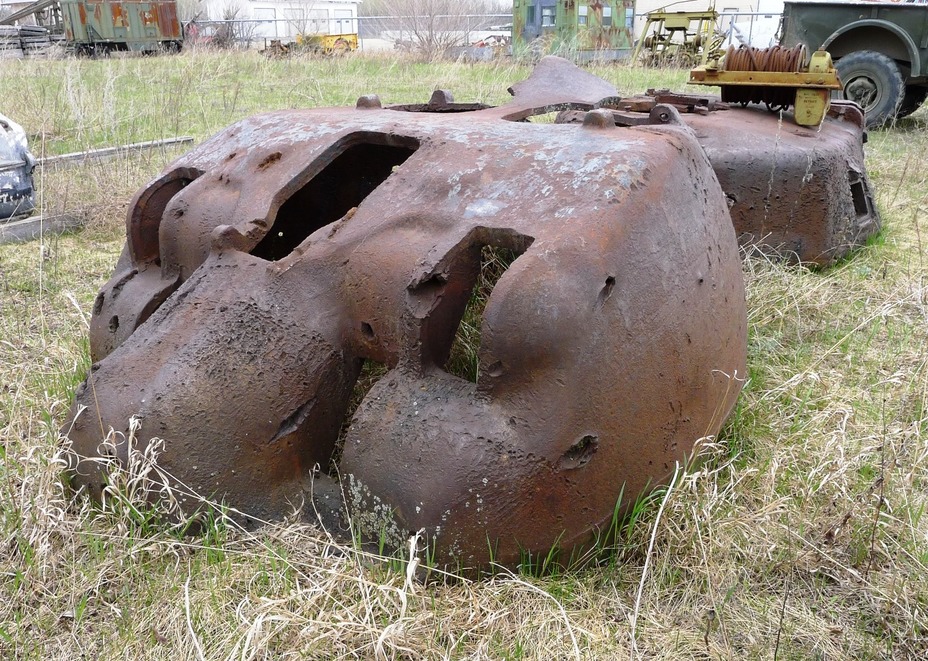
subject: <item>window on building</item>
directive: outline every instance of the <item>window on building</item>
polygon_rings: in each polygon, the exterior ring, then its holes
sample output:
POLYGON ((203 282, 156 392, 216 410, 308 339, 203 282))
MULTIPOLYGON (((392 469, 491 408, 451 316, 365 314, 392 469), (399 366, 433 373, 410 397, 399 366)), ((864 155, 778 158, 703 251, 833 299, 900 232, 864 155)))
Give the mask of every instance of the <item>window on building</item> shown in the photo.
POLYGON ((555 7, 542 7, 541 17, 542 19, 542 27, 551 27, 555 26, 555 7))
POLYGON ((526 24, 532 26, 536 25, 536 9, 534 5, 531 5, 526 8, 526 24))
POLYGON ((602 27, 612 27, 612 8, 608 6, 604 6, 603 9, 602 27))
POLYGON ((588 23, 588 7, 585 5, 580 5, 579 9, 578 22, 579 26, 586 26, 588 23))

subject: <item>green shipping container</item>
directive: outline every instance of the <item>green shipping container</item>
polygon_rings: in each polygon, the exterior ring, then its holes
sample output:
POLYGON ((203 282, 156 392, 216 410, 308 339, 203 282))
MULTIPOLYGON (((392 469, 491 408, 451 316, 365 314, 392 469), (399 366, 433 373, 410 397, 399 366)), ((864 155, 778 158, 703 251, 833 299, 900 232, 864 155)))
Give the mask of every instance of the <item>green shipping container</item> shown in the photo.
POLYGON ((571 56, 579 60, 602 59, 622 59, 630 55, 634 41, 633 35, 635 7, 635 0, 513 0, 513 42, 514 52, 531 50, 540 54, 554 53, 571 56))
POLYGON ((177 16, 175 0, 163 0, 150 2, 134 1, 82 0, 60 0, 66 39, 73 44, 78 51, 90 54, 99 54, 117 50, 154 51, 164 48, 179 49, 182 41, 182 32, 177 16))

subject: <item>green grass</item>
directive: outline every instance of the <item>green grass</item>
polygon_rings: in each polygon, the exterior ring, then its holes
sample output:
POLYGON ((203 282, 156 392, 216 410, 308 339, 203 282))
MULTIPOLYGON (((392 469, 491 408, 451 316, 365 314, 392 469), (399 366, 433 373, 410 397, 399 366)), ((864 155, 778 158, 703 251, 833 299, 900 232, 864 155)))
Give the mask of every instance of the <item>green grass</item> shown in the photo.
MULTIPOLYGON (((384 103, 423 103, 435 88, 451 89, 457 100, 498 104, 508 99, 507 85, 528 76, 530 66, 506 62, 490 65, 444 62, 426 64, 410 59, 388 59, 368 57, 328 58, 266 58, 254 53, 207 52, 176 57, 54 60, 10 60, 4 63, 3 79, 8 89, 17 91, 4 100, 4 113, 25 126, 35 155, 58 154, 89 148, 186 135, 202 140, 237 120, 262 111, 303 107, 353 105, 361 94, 379 94, 384 103)), ((685 76, 681 71, 630 69, 601 63, 590 70, 610 78, 622 92, 644 91, 645 87, 679 87, 685 76)))
MULTIPOLYGON (((831 270, 815 271, 754 259, 744 262, 749 311, 749 384, 722 434, 675 484, 658 519, 664 492, 645 499, 603 536, 604 561, 551 575, 497 573, 480 581, 406 582, 406 574, 291 520, 249 534, 218 518, 206 519, 198 537, 152 523, 141 503, 120 503, 104 511, 65 499, 55 458, 60 424, 74 388, 88 367, 86 325, 95 293, 108 277, 122 247, 125 211, 132 194, 178 153, 172 150, 41 175, 41 208, 81 211, 90 224, 79 234, 0 249, 0 659, 153 658, 206 658, 573 658, 575 645, 584 658, 631 658, 633 614, 635 646, 642 658, 784 659, 921 659, 928 655, 928 378, 928 277, 926 209, 928 205, 928 111, 923 110, 891 130, 870 132, 867 161, 886 228, 881 236, 831 270)), ((3 62, 0 85, 9 92, 2 111, 26 127, 36 152, 49 154, 178 135, 202 139, 244 116, 274 108, 352 104, 360 94, 379 93, 385 102, 423 102, 436 87, 450 88, 458 101, 503 102, 507 85, 529 74, 523 65, 436 63, 368 58, 267 60, 253 53, 196 53, 172 58, 3 62)), ((654 87, 682 88, 685 73, 598 66, 594 70, 628 94, 654 87)), ((547 553, 535 565, 554 564, 547 553)))

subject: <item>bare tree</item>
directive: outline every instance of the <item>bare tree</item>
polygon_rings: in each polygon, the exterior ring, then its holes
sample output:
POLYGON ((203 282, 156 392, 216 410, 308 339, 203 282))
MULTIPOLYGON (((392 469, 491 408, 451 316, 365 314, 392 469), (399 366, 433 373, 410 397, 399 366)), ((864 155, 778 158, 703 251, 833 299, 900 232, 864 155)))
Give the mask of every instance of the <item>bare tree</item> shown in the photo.
POLYGON ((191 20, 197 19, 202 17, 204 11, 200 6, 202 0, 177 0, 176 5, 176 9, 179 21, 184 24, 188 23, 191 20))
POLYGON ((315 9, 316 2, 312 0, 289 0, 283 8, 283 15, 293 35, 311 35, 327 31, 327 22, 328 14, 325 9, 319 10, 315 9))
POLYGON ((394 31, 400 31, 399 43, 405 43, 414 48, 430 59, 442 56, 454 47, 466 44, 471 31, 487 28, 487 14, 511 10, 511 5, 505 10, 501 2, 492 0, 374 0, 365 4, 364 13, 370 16, 390 17, 390 24, 394 31))
POLYGON ((240 0, 228 0, 221 10, 221 21, 212 38, 211 44, 221 48, 228 48, 245 47, 253 40, 256 27, 256 22, 244 21, 241 17, 243 10, 240 0))

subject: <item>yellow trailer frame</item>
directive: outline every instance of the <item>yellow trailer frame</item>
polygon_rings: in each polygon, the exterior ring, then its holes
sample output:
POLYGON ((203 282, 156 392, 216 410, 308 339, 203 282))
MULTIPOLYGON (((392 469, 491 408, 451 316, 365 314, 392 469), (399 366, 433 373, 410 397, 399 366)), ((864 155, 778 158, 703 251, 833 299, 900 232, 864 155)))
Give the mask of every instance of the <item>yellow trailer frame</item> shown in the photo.
POLYGON ((649 64, 674 62, 684 66, 705 65, 711 59, 720 55, 724 37, 717 33, 716 27, 720 15, 715 11, 714 6, 705 11, 669 12, 661 10, 648 13, 645 25, 632 56, 632 62, 638 63, 643 50, 646 50, 649 64))

